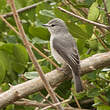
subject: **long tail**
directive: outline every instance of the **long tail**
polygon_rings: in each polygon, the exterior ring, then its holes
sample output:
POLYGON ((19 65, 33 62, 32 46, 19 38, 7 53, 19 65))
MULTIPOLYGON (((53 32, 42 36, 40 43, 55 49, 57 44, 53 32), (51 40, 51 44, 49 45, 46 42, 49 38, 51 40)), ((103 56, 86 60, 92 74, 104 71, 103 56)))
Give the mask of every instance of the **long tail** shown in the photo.
POLYGON ((80 65, 72 65, 70 66, 69 64, 70 69, 71 67, 72 72, 72 76, 73 76, 75 88, 77 93, 79 93, 79 92, 83 91, 82 80, 81 82, 80 75, 80 65))
POLYGON ((80 92, 84 90, 83 89, 82 83, 80 77, 80 75, 79 74, 71 73, 73 74, 74 82, 76 90, 76 92, 80 92))

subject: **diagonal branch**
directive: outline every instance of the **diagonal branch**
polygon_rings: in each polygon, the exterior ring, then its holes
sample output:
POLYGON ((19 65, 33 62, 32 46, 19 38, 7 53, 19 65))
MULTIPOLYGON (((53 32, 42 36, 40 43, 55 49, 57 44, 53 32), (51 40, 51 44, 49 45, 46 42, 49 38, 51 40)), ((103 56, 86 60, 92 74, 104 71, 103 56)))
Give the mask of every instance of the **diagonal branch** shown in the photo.
POLYGON ((104 5, 104 9, 108 20, 108 23, 110 23, 110 16, 109 16, 106 4, 106 0, 103 0, 104 5))
MULTIPOLYGON (((41 79, 42 79, 42 81, 46 89, 50 95, 52 99, 53 102, 55 103, 59 103, 59 101, 55 95, 55 94, 48 81, 46 80, 45 75, 44 75, 42 70, 39 64, 37 63, 35 55, 33 53, 31 48, 30 47, 28 40, 26 39, 26 35, 23 28, 21 23, 20 20, 20 19, 17 12, 16 13, 15 3, 14 5, 14 0, 9 0, 9 3, 13 12, 13 15, 17 26, 21 35, 22 40, 26 48, 31 60, 32 60, 33 63, 35 67, 36 71, 38 71, 39 74, 41 79)), ((57 108, 57 110, 63 110, 62 106, 60 105, 58 105, 57 108)), ((17 95, 19 98, 18 94, 19 94, 17 91, 17 95)))
MULTIPOLYGON (((28 95, 39 91, 43 89, 44 87, 43 83, 40 77, 38 77, 32 80, 27 81, 21 84, 19 84, 15 86, 14 86, 7 91, 1 94, 0 95, 0 108, 1 108, 9 104, 14 102, 15 101, 19 100, 19 99, 24 97, 28 95)), ((99 69, 105 67, 110 66, 110 52, 105 52, 107 53, 102 53, 94 55, 86 59, 81 61, 81 71, 82 69, 81 75, 83 75, 89 72, 91 72, 97 69, 99 69)), ((71 73, 70 75, 70 70, 66 70, 66 68, 63 68, 64 71, 62 72, 55 70, 54 70, 50 72, 45 75, 46 78, 53 87, 60 83, 68 78, 72 78, 71 73), (66 76, 65 78, 65 74, 67 74, 66 76)))
POLYGON ((45 104, 38 102, 34 100, 31 100, 23 98, 22 99, 15 102, 14 103, 15 105, 19 105, 30 106, 40 107, 44 107, 49 106, 49 104, 45 104))
POLYGON ((75 14, 64 9, 60 7, 58 7, 58 9, 65 13, 66 13, 79 19, 86 22, 94 25, 98 27, 101 27, 108 30, 109 32, 110 30, 110 26, 109 26, 102 24, 92 21, 89 20, 79 16, 75 14))
MULTIPOLYGON (((25 11, 29 10, 33 8, 36 8, 36 6, 42 4, 43 2, 47 2, 51 0, 45 0, 40 2, 39 2, 29 6, 27 6, 23 8, 17 10, 17 13, 21 13, 25 11)), ((2 15, 5 19, 6 18, 12 16, 13 16, 13 12, 9 12, 9 13, 2 15)))
POLYGON ((99 36, 98 38, 98 34, 97 36, 96 32, 94 32, 94 36, 95 35, 97 39, 103 47, 104 47, 106 51, 110 51, 110 50, 102 40, 99 36))

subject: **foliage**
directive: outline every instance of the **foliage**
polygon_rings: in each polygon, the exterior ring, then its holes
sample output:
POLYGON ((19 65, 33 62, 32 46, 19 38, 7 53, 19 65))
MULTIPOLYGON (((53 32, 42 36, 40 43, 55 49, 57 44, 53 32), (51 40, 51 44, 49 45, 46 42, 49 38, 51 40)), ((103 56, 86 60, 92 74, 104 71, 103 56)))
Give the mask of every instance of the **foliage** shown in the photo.
MULTIPOLYGON (((67 25, 69 30, 74 37, 77 42, 78 47, 80 55, 80 58, 83 59, 88 57, 94 54, 104 52, 107 50, 103 47, 97 39, 96 35, 98 36, 107 47, 108 49, 110 46, 110 34, 107 30, 103 30, 104 32, 99 28, 96 28, 91 24, 83 22, 67 14, 60 11, 57 7, 60 6, 81 16, 86 18, 87 19, 109 25, 105 11, 103 10, 104 6, 102 0, 84 0, 83 2, 79 0, 69 0, 71 4, 67 3, 62 0, 52 0, 44 2, 42 1, 41 0, 40 4, 38 0, 15 0, 16 8, 19 9, 29 5, 31 5, 35 3, 39 3, 37 7, 20 13, 20 16, 22 24, 27 35, 28 40, 33 43, 36 47, 40 49, 43 53, 51 58, 49 43, 50 34, 47 29, 42 26, 42 24, 46 23, 51 19, 55 18, 56 17, 63 19, 67 25), (85 9, 86 11, 83 10, 85 9), (44 51, 47 50, 49 51, 44 51)), ((36 72, 34 67, 32 63, 29 58, 26 50, 22 44, 22 42, 18 35, 6 26, 6 25, 1 19, 0 22, 0 88, 4 91, 8 89, 8 83, 14 84, 15 85, 19 83, 26 81, 21 77, 23 74, 26 79, 32 79, 36 77, 38 77, 38 73, 36 72)), ((104 101, 108 103, 109 104, 110 102, 110 88, 109 84, 110 80, 110 69, 108 66, 108 68, 97 70, 82 77, 83 83, 84 81, 85 90, 84 92, 79 94, 75 94, 78 100, 81 101, 86 100, 91 98, 95 100, 91 104, 87 103, 86 106, 82 104, 81 106, 85 108, 89 108, 90 109, 95 108, 98 110, 110 110, 109 106, 110 105, 105 105, 104 101)), ((56 90, 57 94, 65 99, 67 99, 72 93, 71 88, 73 89, 74 88, 71 83, 71 81, 65 81, 61 85, 60 84, 56 90)), ((34 50, 33 50, 42 68, 45 73, 52 71, 55 67, 51 64, 44 58, 43 58, 34 50)), ((10 12, 11 10, 9 6, 8 4, 7 6, 6 0, 0 0, 0 14, 4 14, 10 12)), ((34 107, 18 106, 13 104, 8 106, 7 106, 5 110, 34 110, 34 107)), ((35 93, 27 98, 36 100, 40 102, 43 100, 39 93, 35 93)), ((12 16, 7 18, 8 21, 16 28, 15 22, 12 16)), ((110 0, 106 0, 106 3, 107 7, 109 13, 110 11, 110 0)), ((74 100, 71 104, 72 106, 76 104, 74 100)), ((46 95, 47 93, 43 90, 42 94, 46 95)))

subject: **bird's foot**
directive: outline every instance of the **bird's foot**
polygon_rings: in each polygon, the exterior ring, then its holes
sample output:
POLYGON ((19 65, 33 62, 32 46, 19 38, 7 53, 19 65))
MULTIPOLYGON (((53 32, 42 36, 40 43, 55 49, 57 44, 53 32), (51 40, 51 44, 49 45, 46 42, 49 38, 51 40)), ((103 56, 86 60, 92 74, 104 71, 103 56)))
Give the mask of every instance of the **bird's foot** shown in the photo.
POLYGON ((57 71, 64 73, 65 78, 69 77, 68 76, 68 74, 65 70, 65 68, 60 67, 62 68, 57 68, 57 71))
POLYGON ((57 71, 63 72, 64 70, 64 69, 59 67, 58 66, 57 71))

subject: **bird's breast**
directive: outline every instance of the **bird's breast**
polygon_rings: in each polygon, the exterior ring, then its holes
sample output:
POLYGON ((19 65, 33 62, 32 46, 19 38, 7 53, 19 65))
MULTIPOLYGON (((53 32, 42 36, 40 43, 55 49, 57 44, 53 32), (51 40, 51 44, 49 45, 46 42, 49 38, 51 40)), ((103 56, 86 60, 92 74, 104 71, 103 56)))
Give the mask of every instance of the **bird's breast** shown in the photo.
POLYGON ((64 64, 66 62, 64 60, 53 47, 53 38, 55 37, 51 36, 50 41, 50 43, 51 53, 55 60, 60 64, 64 64))

